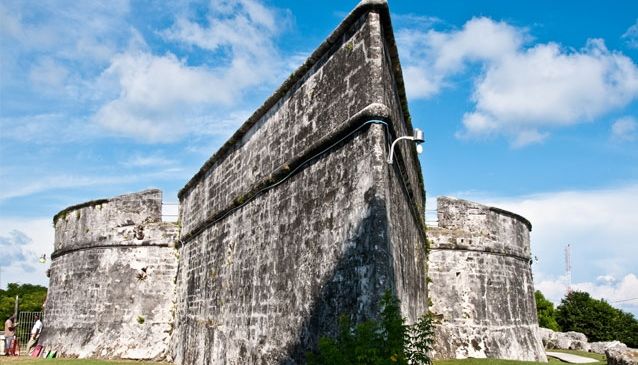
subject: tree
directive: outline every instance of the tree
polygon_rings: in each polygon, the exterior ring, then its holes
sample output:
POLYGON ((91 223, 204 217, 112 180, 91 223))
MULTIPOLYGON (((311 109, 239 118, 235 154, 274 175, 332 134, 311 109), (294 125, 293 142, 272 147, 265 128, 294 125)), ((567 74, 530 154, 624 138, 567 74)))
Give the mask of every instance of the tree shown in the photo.
POLYGON ((547 328, 556 331, 560 331, 560 327, 556 320, 555 314, 555 310, 552 302, 546 299, 542 293, 538 289, 535 293, 535 298, 537 310, 537 314, 540 327, 547 328))
POLYGON ((19 311, 41 311, 47 294, 47 288, 38 285, 28 284, 9 283, 6 290, 0 289, 0 318, 3 322, 14 313, 15 297, 19 296, 19 311))
POLYGON ((600 341, 608 341, 617 340, 625 343, 630 347, 638 347, 638 322, 632 314, 615 308, 605 301, 594 299, 587 293, 575 291, 568 294, 561 302, 556 311, 556 319, 561 328, 565 331, 575 331, 584 333, 591 342, 600 341))

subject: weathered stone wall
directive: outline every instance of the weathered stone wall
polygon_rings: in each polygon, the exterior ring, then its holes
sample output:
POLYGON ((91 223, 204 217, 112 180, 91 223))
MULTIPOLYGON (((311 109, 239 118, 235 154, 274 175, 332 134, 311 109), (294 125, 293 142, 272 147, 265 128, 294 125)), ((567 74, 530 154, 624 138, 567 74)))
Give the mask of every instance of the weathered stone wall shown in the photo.
POLYGON ((397 145, 394 165, 386 164, 389 145, 395 137, 413 134, 386 1, 364 0, 292 76, 235 133, 180 191, 182 229, 177 252, 173 245, 179 230, 175 224, 161 222, 161 192, 154 190, 81 204, 65 209, 53 218, 56 232, 43 343, 68 356, 149 359, 174 359, 179 364, 301 364, 321 335, 335 335, 341 314, 358 322, 378 316, 378 301, 387 289, 397 295, 409 324, 426 311, 428 300, 426 273, 430 276, 431 309, 443 319, 437 327, 436 357, 485 357, 546 361, 538 331, 530 265, 529 222, 513 213, 447 197, 439 200, 439 226, 428 231, 432 247, 427 268, 424 216, 425 196, 421 172, 413 142, 397 145))
POLYGON ((452 358, 481 357, 538 361, 547 361, 539 334, 532 277, 529 233, 532 225, 524 218, 512 213, 467 201, 444 197, 438 199, 438 227, 428 227, 428 238, 431 244, 428 272, 431 282, 428 287, 432 305, 430 310, 441 317, 441 322, 436 328, 435 357, 440 358, 452 358))
POLYGON ((177 260, 174 244, 178 233, 178 225, 161 221, 162 194, 158 189, 82 204, 65 209, 54 218, 55 240, 50 271, 50 280, 44 315, 46 322, 40 342, 54 349, 64 356, 146 359, 164 359, 167 352, 168 342, 172 331, 177 260))
POLYGON ((304 353, 315 346, 319 335, 336 334, 339 315, 349 315, 355 323, 378 315, 378 300, 385 290, 392 290, 402 302, 402 311, 411 322, 426 310, 425 241, 422 222, 424 202, 423 183, 413 144, 400 145, 395 165, 387 165, 388 132, 395 136, 412 132, 403 100, 403 89, 386 3, 369 1, 358 6, 300 69, 240 129, 185 187, 180 193, 183 228, 178 277, 176 326, 174 355, 178 364, 285 364, 304 363, 304 353), (358 127, 373 119, 386 121, 389 125, 375 124, 358 127), (306 163, 307 158, 326 151, 306 163), (260 193, 261 188, 278 184, 260 193))

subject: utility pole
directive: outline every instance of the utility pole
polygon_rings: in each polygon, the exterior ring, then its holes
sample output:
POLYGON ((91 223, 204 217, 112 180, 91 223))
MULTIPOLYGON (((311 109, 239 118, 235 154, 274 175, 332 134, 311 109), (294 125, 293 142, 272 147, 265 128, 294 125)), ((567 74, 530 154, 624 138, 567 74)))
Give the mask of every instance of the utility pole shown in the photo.
POLYGON ((17 320, 19 304, 19 297, 20 296, 16 295, 14 309, 14 315, 16 319, 17 320))
POLYGON ((567 281, 567 290, 566 294, 569 295, 572 291, 571 284, 572 286, 572 276, 571 255, 571 246, 569 243, 565 248, 565 266, 567 281))

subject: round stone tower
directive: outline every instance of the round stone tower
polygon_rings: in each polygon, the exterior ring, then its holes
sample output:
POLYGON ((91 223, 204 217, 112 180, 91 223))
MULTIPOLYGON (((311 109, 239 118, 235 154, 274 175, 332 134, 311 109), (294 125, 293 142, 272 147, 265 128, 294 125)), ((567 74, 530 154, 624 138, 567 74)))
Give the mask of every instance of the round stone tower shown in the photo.
POLYGON ((166 355, 172 329, 177 258, 174 245, 178 232, 178 224, 161 221, 162 193, 158 190, 147 190, 142 192, 88 202, 64 209, 54 217, 55 239, 50 272, 50 281, 44 316, 44 328, 40 343, 64 356, 146 359, 163 359, 166 355))
POLYGON ((431 304, 430 309, 440 320, 436 327, 435 358, 493 358, 535 361, 547 361, 539 334, 531 267, 530 238, 531 225, 528 220, 514 213, 464 200, 442 197, 437 200, 438 210, 438 227, 428 227, 428 239, 431 245, 428 273, 431 281, 428 287, 431 304))

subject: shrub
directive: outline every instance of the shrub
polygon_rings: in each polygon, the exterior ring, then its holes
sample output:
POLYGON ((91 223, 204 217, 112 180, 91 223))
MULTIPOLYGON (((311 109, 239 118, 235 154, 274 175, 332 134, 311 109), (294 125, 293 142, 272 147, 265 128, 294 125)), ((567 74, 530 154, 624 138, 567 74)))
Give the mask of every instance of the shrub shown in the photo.
POLYGON ((638 322, 632 314, 615 308, 605 301, 592 298, 588 293, 575 291, 568 294, 561 302, 556 311, 556 318, 563 331, 577 331, 585 334, 590 342, 619 340, 630 347, 638 347, 638 322))
POLYGON ((542 293, 538 289, 535 293, 535 297, 537 312, 538 319, 540 327, 547 328, 556 331, 560 331, 560 327, 556 320, 555 310, 552 302, 546 299, 542 293))
POLYGON ((387 291, 381 300, 381 309, 379 321, 369 320, 358 324, 353 328, 348 317, 344 315, 340 317, 339 324, 340 329, 337 338, 321 337, 319 340, 317 353, 307 353, 308 365, 338 364, 343 365, 379 365, 388 364, 405 365, 409 363, 422 365, 431 364, 429 353, 433 339, 432 318, 428 315, 423 315, 413 326, 406 326, 400 311, 399 300, 387 291))

